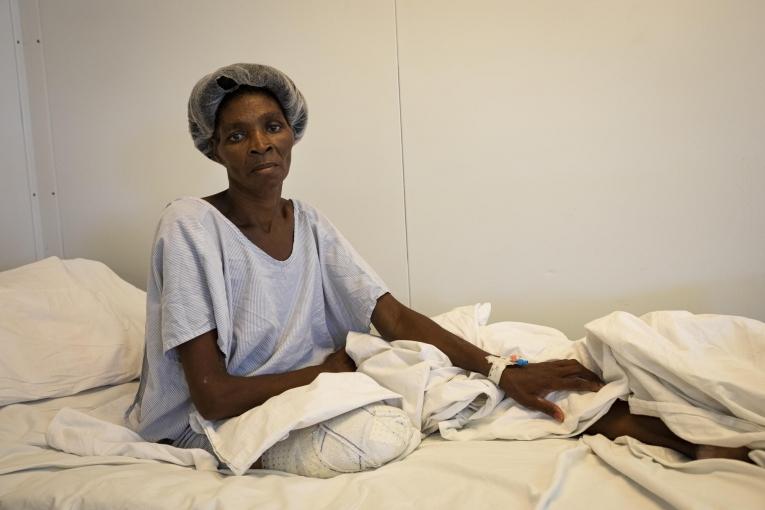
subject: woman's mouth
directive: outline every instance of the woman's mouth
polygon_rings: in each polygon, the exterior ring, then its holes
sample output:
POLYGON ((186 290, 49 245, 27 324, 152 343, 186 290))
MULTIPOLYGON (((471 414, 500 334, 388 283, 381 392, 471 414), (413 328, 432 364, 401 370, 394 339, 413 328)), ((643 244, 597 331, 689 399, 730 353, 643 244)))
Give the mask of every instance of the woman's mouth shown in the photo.
POLYGON ((265 162, 254 166, 252 169, 253 172, 259 171, 278 166, 278 164, 274 162, 265 162))

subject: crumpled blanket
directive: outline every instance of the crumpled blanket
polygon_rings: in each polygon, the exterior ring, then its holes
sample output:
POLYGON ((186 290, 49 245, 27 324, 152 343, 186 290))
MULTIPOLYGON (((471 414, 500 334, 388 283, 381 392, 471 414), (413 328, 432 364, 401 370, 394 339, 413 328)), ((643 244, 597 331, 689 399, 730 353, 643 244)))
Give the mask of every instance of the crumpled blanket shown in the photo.
MULTIPOLYGON (((487 324, 489 307, 485 304, 457 309, 433 320, 494 355, 521 354, 532 362, 573 357, 600 375, 607 384, 598 393, 556 392, 547 396, 563 409, 567 419, 561 424, 543 414, 520 407, 484 377, 453 367, 446 356, 433 346, 410 340, 385 341, 373 335, 349 333, 346 348, 358 367, 357 373, 323 374, 310 385, 291 390, 235 418, 212 423, 193 412, 191 419, 194 428, 207 434, 220 458, 236 474, 244 473, 264 451, 293 431, 379 400, 402 408, 424 435, 438 430, 443 437, 450 440, 531 439, 546 437, 569 437, 581 433, 608 410, 616 398, 628 398, 632 412, 660 417, 677 435, 691 442, 729 446, 750 446, 752 459, 765 468, 765 370, 765 324, 746 318, 715 315, 694 315, 687 312, 655 312, 639 318, 619 311, 587 324, 587 338, 572 342, 553 328, 513 322, 487 324)), ((76 444, 57 443, 55 447, 78 454, 76 444)), ((53 438, 60 420, 53 420, 47 434, 53 438)))
MULTIPOLYGON (((589 353, 606 379, 626 378, 630 391, 629 401, 631 413, 660 417, 674 433, 692 443, 732 447, 745 446, 760 450, 765 449, 765 323, 741 317, 717 315, 697 315, 681 311, 648 313, 639 318, 625 312, 616 312, 588 324, 585 343, 589 353)), ((755 452, 755 460, 761 465, 762 453, 755 452)))

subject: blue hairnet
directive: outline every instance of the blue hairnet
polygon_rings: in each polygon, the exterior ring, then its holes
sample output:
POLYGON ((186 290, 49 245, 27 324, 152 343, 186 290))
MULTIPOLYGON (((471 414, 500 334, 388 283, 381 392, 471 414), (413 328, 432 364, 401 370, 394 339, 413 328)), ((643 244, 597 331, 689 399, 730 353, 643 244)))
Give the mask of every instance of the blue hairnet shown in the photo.
POLYGON ((266 65, 243 63, 239 63, 223 67, 205 76, 197 82, 191 93, 188 104, 188 113, 189 129, 196 148, 209 158, 213 159, 213 146, 212 141, 218 107, 226 95, 235 91, 241 86, 249 86, 263 88, 271 92, 280 104, 287 120, 293 130, 295 142, 300 140, 306 128, 308 115, 306 100, 289 77, 277 69, 266 65))

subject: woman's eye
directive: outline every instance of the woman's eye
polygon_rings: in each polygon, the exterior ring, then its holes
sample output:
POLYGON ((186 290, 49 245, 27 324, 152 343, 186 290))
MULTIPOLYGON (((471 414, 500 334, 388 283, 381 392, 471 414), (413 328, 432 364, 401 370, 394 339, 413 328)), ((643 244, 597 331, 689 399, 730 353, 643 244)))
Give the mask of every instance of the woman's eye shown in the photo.
POLYGON ((245 135, 241 132, 234 132, 228 136, 228 140, 231 142, 238 142, 243 140, 245 135))
POLYGON ((281 124, 277 123, 270 123, 267 127, 268 131, 272 133, 276 133, 280 131, 281 131, 282 127, 281 124))

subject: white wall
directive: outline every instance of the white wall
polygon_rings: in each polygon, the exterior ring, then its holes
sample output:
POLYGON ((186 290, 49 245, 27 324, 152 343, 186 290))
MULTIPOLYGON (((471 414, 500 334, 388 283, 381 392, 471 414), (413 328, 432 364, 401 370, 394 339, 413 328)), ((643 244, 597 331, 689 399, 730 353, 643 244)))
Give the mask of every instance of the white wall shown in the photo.
POLYGON ((395 32, 393 4, 386 2, 315 2, 251 1, 213 2, 165 1, 39 0, 39 15, 44 49, 64 255, 103 260, 131 282, 144 287, 151 240, 159 213, 167 202, 181 195, 209 195, 226 187, 225 170, 202 156, 192 145, 187 127, 186 104, 191 87, 200 77, 223 65, 242 61, 268 63, 290 74, 307 98, 310 112, 307 135, 295 148, 286 194, 307 200, 327 214, 378 271, 397 295, 408 302, 398 98, 395 62, 395 32))
POLYGON ((554 325, 573 336, 582 334, 584 322, 620 308, 639 314, 659 308, 746 315, 765 320, 765 39, 765 2, 757 1, 509 1, 470 1, 459 2, 399 1, 398 27, 412 305, 432 313, 462 303, 486 300, 495 303, 493 318, 554 325))
MULTIPOLYGON (((239 60, 275 64, 292 76, 308 98, 311 116, 306 137, 296 148, 286 194, 308 200, 326 212, 403 299, 424 312, 437 312, 458 304, 492 300, 495 319, 545 323, 578 337, 585 322, 618 308, 638 313, 667 307, 765 318, 765 143, 765 58, 765 3, 758 0, 582 1, 247 1, 207 2, 165 1, 33 0, 21 3, 28 29, 38 31, 42 42, 36 53, 26 54, 31 102, 38 173, 58 194, 42 213, 44 236, 56 240, 52 222, 60 220, 61 254, 103 260, 129 281, 143 287, 153 229, 164 203, 179 195, 205 195, 225 187, 224 172, 195 151, 186 130, 185 102, 195 80, 216 67, 239 60)), ((1 224, 3 237, 28 235, 24 217, 1 224)), ((12 80, 1 89, 4 102, 12 92, 12 80)), ((3 119, 4 130, 13 131, 16 122, 3 119)))

